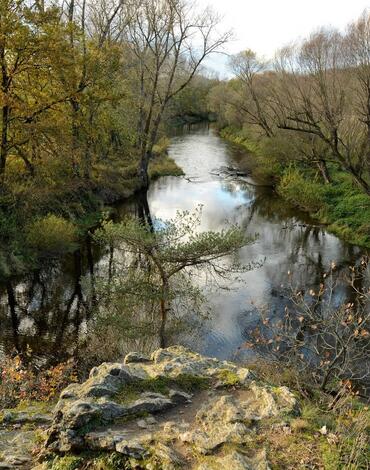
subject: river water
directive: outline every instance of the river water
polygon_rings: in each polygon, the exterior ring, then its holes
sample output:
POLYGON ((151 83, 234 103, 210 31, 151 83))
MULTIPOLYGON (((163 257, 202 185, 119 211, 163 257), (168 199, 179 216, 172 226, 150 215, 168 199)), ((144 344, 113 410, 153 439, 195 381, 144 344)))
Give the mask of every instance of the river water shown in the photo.
MULTIPOLYGON (((196 335, 190 334, 182 339, 185 343, 203 353, 221 358, 237 358, 248 353, 242 346, 256 322, 256 307, 268 308, 271 316, 281 314, 286 303, 284 292, 288 279, 296 286, 308 289, 316 287, 322 279, 322 274, 334 261, 339 273, 358 261, 365 252, 357 247, 343 242, 278 197, 271 189, 260 185, 248 176, 225 175, 222 171, 223 167, 243 168, 250 157, 220 138, 206 126, 194 126, 172 138, 169 153, 184 170, 185 177, 162 177, 152 185, 147 196, 152 217, 166 219, 174 216, 177 210, 193 209, 202 203, 202 229, 216 230, 230 223, 237 223, 251 235, 258 234, 256 241, 240 250, 239 256, 241 263, 263 262, 262 266, 243 275, 243 283, 230 290, 214 290, 209 298, 211 316, 198 330, 196 335)), ((94 276, 109 259, 109 252, 88 242, 77 252, 20 279, 15 279, 0 287, 0 352, 10 353, 14 348, 23 350, 29 345, 35 355, 64 358, 85 328, 91 301, 85 293, 82 278, 94 276)), ((136 206, 135 198, 118 206, 116 215, 117 219, 136 206)), ((345 301, 350 294, 345 286, 336 289, 335 302, 345 301)))

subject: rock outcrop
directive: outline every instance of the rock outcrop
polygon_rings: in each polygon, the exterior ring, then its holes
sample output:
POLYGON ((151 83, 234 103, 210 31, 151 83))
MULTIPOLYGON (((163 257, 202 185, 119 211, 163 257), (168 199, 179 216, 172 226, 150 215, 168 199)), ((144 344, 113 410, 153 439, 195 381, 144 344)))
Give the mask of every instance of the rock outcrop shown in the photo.
POLYGON ((227 470, 250 469, 260 470, 268 468, 268 458, 264 449, 253 447, 253 437, 259 425, 272 419, 283 420, 287 414, 298 413, 298 404, 292 393, 286 387, 272 387, 260 383, 249 370, 232 363, 202 356, 183 347, 176 346, 155 351, 150 358, 137 353, 128 354, 123 363, 104 364, 93 369, 87 381, 81 384, 73 384, 63 391, 54 412, 53 422, 49 429, 43 455, 72 455, 83 450, 100 453, 114 453, 124 464, 126 468, 160 469, 169 470, 178 468, 204 470, 221 469, 227 470))

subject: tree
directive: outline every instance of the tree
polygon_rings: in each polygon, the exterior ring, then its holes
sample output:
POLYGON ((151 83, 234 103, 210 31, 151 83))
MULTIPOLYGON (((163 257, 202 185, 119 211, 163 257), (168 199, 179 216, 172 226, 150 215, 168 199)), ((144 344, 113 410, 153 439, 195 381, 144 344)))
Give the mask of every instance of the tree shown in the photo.
POLYGON ((4 180, 6 166, 9 155, 16 155, 23 159, 29 172, 33 174, 33 164, 29 155, 29 149, 34 145, 37 134, 37 127, 40 117, 53 107, 68 100, 72 97, 52 88, 49 83, 53 83, 53 64, 59 62, 61 67, 66 66, 66 52, 63 27, 59 24, 59 16, 58 9, 52 7, 40 10, 37 5, 29 6, 26 1, 5 0, 0 3, 0 75, 1 89, 0 100, 1 118, 0 167, 0 178, 4 180))
POLYGON ((285 48, 277 56, 276 67, 278 83, 273 92, 272 106, 277 124, 280 129, 311 135, 322 141, 325 151, 318 157, 321 163, 329 161, 333 162, 350 175, 357 184, 366 194, 370 195, 369 175, 367 165, 367 129, 363 123, 363 116, 359 115, 358 110, 354 105, 354 96, 357 92, 353 90, 353 70, 348 74, 346 55, 345 39, 338 31, 321 29, 300 44, 285 48))
POLYGON ((159 316, 159 336, 161 348, 166 345, 166 325, 170 311, 174 312, 176 305, 182 310, 190 308, 197 310, 202 296, 200 289, 192 281, 196 271, 219 278, 227 278, 241 272, 252 269, 254 265, 240 266, 234 256, 239 249, 253 241, 236 226, 216 232, 199 232, 200 216, 200 208, 195 213, 179 212, 175 218, 167 221, 156 220, 154 231, 146 224, 135 218, 130 217, 121 223, 107 222, 95 235, 96 239, 105 244, 114 245, 117 259, 122 260, 115 268, 114 273, 107 283, 103 283, 103 288, 108 304, 108 312, 113 304, 118 305, 122 317, 129 315, 133 308, 146 309, 151 305, 150 311, 159 316))
POLYGON ((133 12, 126 33, 122 38, 123 43, 128 46, 128 50, 131 54, 132 65, 134 72, 134 85, 137 91, 138 98, 137 123, 137 147, 140 155, 139 174, 144 188, 148 188, 148 167, 154 145, 157 139, 164 112, 172 99, 188 85, 195 75, 206 57, 212 53, 219 51, 222 46, 229 38, 229 33, 221 34, 217 33, 218 17, 208 9, 199 13, 195 11, 192 4, 184 0, 139 0, 133 3, 133 12))
POLYGON ((263 72, 267 71, 269 66, 268 62, 258 59, 256 54, 251 50, 246 50, 236 55, 232 56, 230 60, 230 65, 232 70, 242 85, 241 93, 239 95, 239 102, 235 105, 240 106, 249 123, 259 126, 267 137, 272 137, 273 135, 271 120, 268 114, 269 108, 266 104, 266 100, 268 96, 266 92, 266 83, 263 83, 263 72))

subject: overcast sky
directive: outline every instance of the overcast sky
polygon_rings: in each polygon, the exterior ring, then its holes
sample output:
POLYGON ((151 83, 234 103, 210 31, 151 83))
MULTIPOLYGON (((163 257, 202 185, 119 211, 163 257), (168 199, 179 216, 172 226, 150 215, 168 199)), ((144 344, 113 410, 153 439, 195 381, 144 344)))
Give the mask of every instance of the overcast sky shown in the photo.
MULTIPOLYGON (((226 46, 227 53, 235 53, 248 47, 267 58, 272 57, 275 50, 288 43, 300 37, 304 37, 317 27, 328 25, 344 29, 347 23, 359 17, 364 10, 370 7, 370 0, 196 0, 197 4, 202 7, 209 5, 223 16, 222 24, 225 29, 233 29, 235 39, 226 46)), ((225 59, 211 58, 208 65, 220 72, 222 76, 225 72, 225 59)))

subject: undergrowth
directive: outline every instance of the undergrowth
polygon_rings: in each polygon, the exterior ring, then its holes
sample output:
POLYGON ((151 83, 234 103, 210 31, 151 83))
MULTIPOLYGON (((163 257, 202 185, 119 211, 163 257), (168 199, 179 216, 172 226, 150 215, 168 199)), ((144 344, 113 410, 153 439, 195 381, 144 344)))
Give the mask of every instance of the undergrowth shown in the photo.
POLYGON ((221 136, 245 148, 253 157, 249 159, 253 175, 266 181, 275 187, 280 196, 291 204, 308 212, 319 222, 327 225, 328 230, 349 243, 365 247, 370 247, 370 199, 353 181, 349 175, 340 170, 334 165, 329 166, 331 183, 325 185, 315 170, 302 163, 292 164, 284 153, 288 143, 280 140, 278 142, 267 139, 256 140, 253 136, 249 136, 247 131, 228 127, 220 131, 221 136), (272 149, 268 147, 274 144, 277 148, 272 149))

